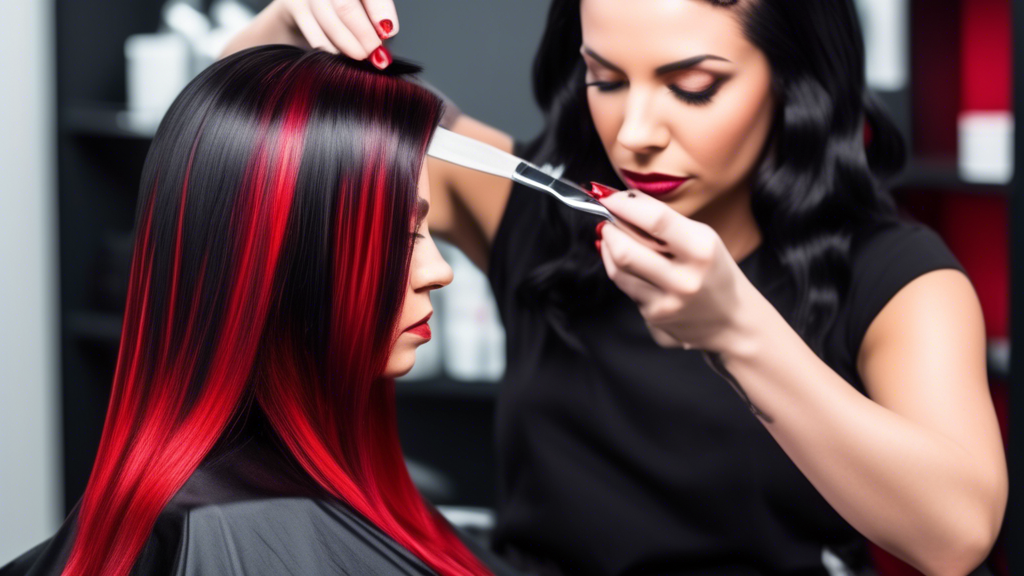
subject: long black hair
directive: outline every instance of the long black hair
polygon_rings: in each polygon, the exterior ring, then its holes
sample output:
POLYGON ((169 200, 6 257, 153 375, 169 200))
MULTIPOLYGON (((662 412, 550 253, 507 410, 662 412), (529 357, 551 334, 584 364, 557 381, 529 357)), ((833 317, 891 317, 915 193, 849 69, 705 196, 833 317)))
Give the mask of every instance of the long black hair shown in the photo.
MULTIPOLYGON (((882 184, 898 172, 906 160, 902 136, 866 86, 864 42, 853 0, 704 0, 724 10, 738 11, 747 39, 765 54, 771 67, 777 106, 772 131, 752 182, 752 210, 766 244, 774 251, 796 286, 798 306, 792 323, 807 343, 820 354, 824 337, 848 290, 851 242, 855 231, 869 224, 896 219, 896 206, 882 184), (863 143, 865 122, 872 131, 870 146, 863 143)), ((581 45, 580 0, 553 0, 533 73, 535 98, 546 116, 545 132, 528 145, 526 153, 538 163, 564 166, 564 177, 579 181, 597 180, 624 187, 612 168, 588 111, 585 81, 585 65, 579 51, 581 45)), ((566 314, 578 313, 590 304, 568 297, 583 285, 598 298, 609 291, 599 259, 593 255, 593 219, 548 203, 543 216, 552 230, 564 237, 570 249, 551 253, 546 262, 534 270, 521 289, 525 301, 539 302, 559 329, 566 314)), ((562 329, 558 330, 572 344, 574 338, 562 329)))

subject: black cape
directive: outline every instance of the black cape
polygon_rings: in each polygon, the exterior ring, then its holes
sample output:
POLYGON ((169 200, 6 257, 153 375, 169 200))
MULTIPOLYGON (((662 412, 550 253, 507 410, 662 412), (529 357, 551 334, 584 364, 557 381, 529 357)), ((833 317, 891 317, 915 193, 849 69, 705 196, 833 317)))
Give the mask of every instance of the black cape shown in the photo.
MULTIPOLYGON (((160 514, 151 535, 132 570, 132 576, 267 575, 434 575, 435 571, 348 506, 324 496, 282 452, 266 441, 251 439, 233 446, 204 461, 160 514)), ((77 505, 55 535, 0 569, 0 576, 59 576, 66 563, 72 545, 78 509, 77 505)), ((498 575, 518 575, 468 536, 459 534, 468 547, 498 575)))

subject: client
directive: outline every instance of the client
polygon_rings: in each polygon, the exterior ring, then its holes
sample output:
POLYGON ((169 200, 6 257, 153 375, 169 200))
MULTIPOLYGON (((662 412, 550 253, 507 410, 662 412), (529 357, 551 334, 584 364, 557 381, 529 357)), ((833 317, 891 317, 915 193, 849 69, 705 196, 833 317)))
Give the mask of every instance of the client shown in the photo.
POLYGON ((111 397, 96 461, 84 495, 57 534, 0 570, 1 576, 89 576, 235 574, 486 574, 491 572, 415 489, 405 468, 396 429, 393 378, 412 368, 416 347, 429 339, 430 291, 451 282, 451 273, 423 224, 430 198, 423 157, 444 105, 431 92, 401 77, 418 69, 398 61, 383 72, 339 56, 287 46, 265 46, 246 50, 213 64, 186 87, 164 117, 146 158, 137 209, 129 291, 111 397))

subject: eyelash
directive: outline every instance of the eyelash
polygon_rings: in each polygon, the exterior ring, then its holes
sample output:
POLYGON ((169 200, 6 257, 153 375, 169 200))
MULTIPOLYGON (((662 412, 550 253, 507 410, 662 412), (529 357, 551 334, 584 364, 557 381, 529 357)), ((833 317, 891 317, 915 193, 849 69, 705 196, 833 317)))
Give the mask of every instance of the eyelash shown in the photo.
MULTIPOLYGON (((711 86, 700 92, 691 92, 683 90, 674 85, 670 85, 669 88, 675 96, 692 105, 699 106, 709 104, 719 88, 721 81, 715 81, 711 86)), ((626 81, 618 81, 616 82, 593 82, 585 84, 588 87, 597 87, 600 92, 610 92, 626 86, 626 81)))
POLYGON ((670 84, 669 88, 677 97, 690 104, 697 106, 701 106, 709 104, 716 93, 717 93, 720 82, 715 80, 706 90, 698 92, 690 92, 682 90, 676 86, 670 84))
POLYGON ((596 81, 594 82, 586 83, 585 86, 588 87, 597 87, 599 91, 604 92, 608 92, 613 91, 625 85, 625 81, 610 82, 606 82, 596 81))

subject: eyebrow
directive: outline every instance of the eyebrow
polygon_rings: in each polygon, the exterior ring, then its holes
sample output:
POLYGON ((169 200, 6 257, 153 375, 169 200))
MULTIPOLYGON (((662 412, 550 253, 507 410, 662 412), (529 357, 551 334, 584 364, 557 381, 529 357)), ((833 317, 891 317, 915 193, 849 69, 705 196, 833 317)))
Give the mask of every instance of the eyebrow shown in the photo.
POLYGON ((430 205, 425 199, 419 198, 417 203, 416 218, 416 227, 418 228, 422 222, 425 218, 429 210, 430 205))
MULTIPOLYGON (((707 60, 714 60, 732 63, 730 60, 718 56, 707 54, 692 57, 658 67, 655 71, 655 75, 660 76, 664 75, 677 71, 691 68, 707 60)), ((621 69, 608 61, 590 49, 584 46, 582 51, 602 65, 617 73, 626 75, 621 69)))

